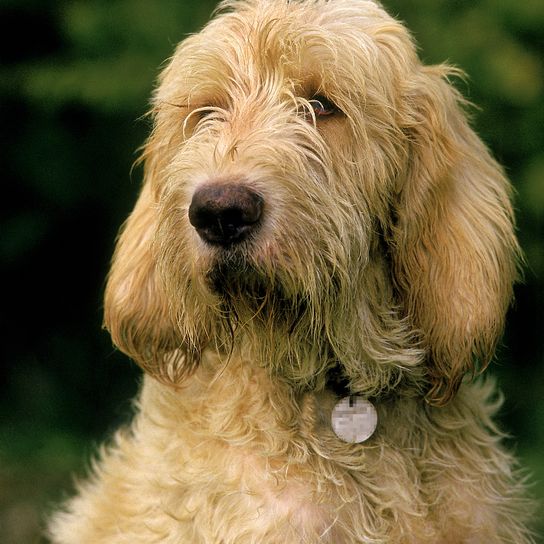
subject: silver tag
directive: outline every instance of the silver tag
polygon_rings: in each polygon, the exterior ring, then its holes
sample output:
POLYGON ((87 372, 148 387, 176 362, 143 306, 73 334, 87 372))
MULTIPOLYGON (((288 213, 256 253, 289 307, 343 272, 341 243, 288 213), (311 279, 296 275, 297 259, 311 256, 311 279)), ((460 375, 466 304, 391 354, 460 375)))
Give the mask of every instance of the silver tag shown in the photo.
POLYGON ((377 426, 378 419, 376 410, 372 403, 364 398, 359 396, 349 396, 340 400, 333 409, 331 419, 332 427, 336 435, 342 440, 349 443, 360 443, 365 441, 372 436, 377 426))

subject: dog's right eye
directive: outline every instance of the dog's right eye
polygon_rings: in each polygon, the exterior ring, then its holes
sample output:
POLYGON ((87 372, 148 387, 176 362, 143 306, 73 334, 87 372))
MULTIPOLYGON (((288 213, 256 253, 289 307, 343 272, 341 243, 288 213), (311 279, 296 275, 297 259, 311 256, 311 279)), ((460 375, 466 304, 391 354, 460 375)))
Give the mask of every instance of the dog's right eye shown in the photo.
POLYGON ((197 116, 199 120, 202 120, 207 118, 213 115, 217 110, 217 108, 210 106, 204 106, 206 107, 201 107, 195 110, 194 111, 193 113, 197 116))
POLYGON ((339 108, 329 99, 322 95, 315 95, 309 102, 313 110, 316 117, 323 117, 332 115, 338 112, 339 108))

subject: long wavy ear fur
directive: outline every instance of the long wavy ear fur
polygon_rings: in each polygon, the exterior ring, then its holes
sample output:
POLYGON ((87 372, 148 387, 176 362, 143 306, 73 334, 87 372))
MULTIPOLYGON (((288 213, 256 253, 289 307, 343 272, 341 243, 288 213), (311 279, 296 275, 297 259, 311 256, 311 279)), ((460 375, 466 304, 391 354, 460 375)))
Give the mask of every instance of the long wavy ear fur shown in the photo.
POLYGON ((405 128, 411 140, 408 168, 399 190, 395 225, 392 236, 392 251, 395 282, 407 314, 422 336, 422 341, 428 352, 428 372, 430 384, 427 401, 437 404, 445 403, 455 394, 465 373, 485 368, 491 359, 503 327, 504 317, 512 295, 512 284, 516 277, 520 254, 513 227, 513 215, 510 199, 510 186, 498 164, 493 160, 485 146, 469 126, 462 109, 463 99, 446 79, 451 70, 441 67, 422 67, 408 93, 409 115, 405 128))
MULTIPOLYGON (((177 383, 190 369, 191 361, 196 362, 197 358, 194 353, 189 357, 180 333, 172 316, 157 269, 156 259, 153 253, 153 240, 156 229, 157 215, 157 202, 153 194, 152 173, 157 167, 152 164, 153 160, 146 158, 146 179, 135 208, 123 227, 119 236, 108 279, 105 294, 104 326, 110 332, 113 342, 119 349, 132 358, 145 370, 166 382, 177 383)), ((147 155, 153 146, 151 141, 147 147, 147 155)))
POLYGON ((104 324, 116 346, 146 369, 156 366, 161 353, 172 349, 173 327, 168 312, 168 306, 164 300, 158 285, 158 277, 155 270, 155 261, 152 256, 152 240, 155 227, 155 208, 149 184, 145 184, 133 211, 123 227, 117 243, 106 287, 104 324))

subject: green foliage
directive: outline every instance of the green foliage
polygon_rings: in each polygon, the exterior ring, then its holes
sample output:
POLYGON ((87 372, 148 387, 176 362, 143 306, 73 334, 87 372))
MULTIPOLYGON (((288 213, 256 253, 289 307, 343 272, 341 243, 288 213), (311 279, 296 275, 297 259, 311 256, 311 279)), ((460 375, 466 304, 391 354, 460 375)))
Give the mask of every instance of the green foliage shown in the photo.
MULTIPOLYGON (((132 206, 137 190, 140 171, 128 178, 136 148, 142 143, 149 128, 143 118, 160 64, 171 54, 176 42, 205 23, 216 2, 179 0, 50 0, 6 0, 2 5, 3 43, 0 85, 2 146, 6 159, 2 180, 6 189, 2 203, 0 254, 6 274, 1 327, 6 336, 0 378, 3 387, 0 408, 0 531, 4 544, 37 542, 41 514, 68 488, 70 470, 82 470, 81 461, 104 436, 105 429, 113 429, 130 416, 130 398, 137 388, 138 374, 122 357, 113 353, 108 336, 100 332, 102 285, 117 228, 132 206)), ((544 1, 535 0, 384 0, 387 8, 410 26, 427 63, 449 62, 467 71, 468 83, 458 82, 462 91, 474 104, 474 125, 507 170, 517 192, 519 234, 527 259, 525 284, 518 286, 516 307, 509 317, 504 348, 494 369, 505 392, 504 424, 518 439, 512 442, 540 482, 544 482, 544 349, 541 326, 544 289, 544 1)), ((535 485, 534 492, 544 499, 543 483, 535 485)))
POLYGON ((171 54, 174 45, 190 30, 194 30, 206 20, 213 6, 213 2, 200 2, 194 5, 172 0, 149 2, 142 0, 118 0, 114 2, 103 1, 87 2, 81 1, 59 5, 55 14, 57 30, 64 44, 57 54, 46 60, 21 65, 16 75, 23 93, 30 101, 37 102, 48 108, 61 108, 67 103, 74 102, 107 114, 114 112, 132 115, 141 109, 143 100, 147 99, 160 62, 171 54))

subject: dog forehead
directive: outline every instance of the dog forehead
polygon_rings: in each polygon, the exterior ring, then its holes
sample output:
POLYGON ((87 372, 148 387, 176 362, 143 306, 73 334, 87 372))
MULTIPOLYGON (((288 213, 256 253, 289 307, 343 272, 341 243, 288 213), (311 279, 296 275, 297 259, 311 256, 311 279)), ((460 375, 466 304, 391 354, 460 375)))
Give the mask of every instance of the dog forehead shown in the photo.
POLYGON ((280 73, 291 79, 303 81, 314 79, 323 80, 326 74, 345 72, 349 74, 357 66, 361 72, 364 63, 374 64, 380 48, 378 42, 391 33, 406 34, 403 28, 374 2, 367 0, 345 0, 288 2, 284 0, 240 0, 223 4, 216 16, 203 30, 180 43, 168 69, 164 72, 162 81, 178 78, 178 83, 187 88, 201 86, 203 81, 209 81, 221 88, 241 77, 262 77, 263 73, 280 73))
POLYGON ((202 46, 216 42, 222 44, 224 53, 233 48, 239 56, 245 56, 262 64, 269 58, 275 65, 279 59, 285 62, 293 61, 300 64, 301 57, 319 48, 322 54, 331 53, 333 57, 339 55, 339 48, 363 46, 367 47, 373 43, 372 37, 382 26, 389 27, 393 19, 377 4, 368 0, 333 0, 329 1, 309 0, 291 2, 284 0, 241 0, 225 3, 224 7, 202 32, 202 46))

